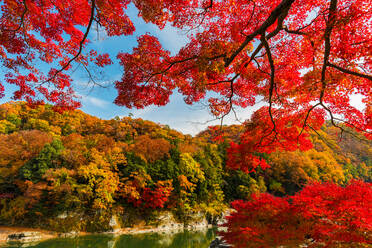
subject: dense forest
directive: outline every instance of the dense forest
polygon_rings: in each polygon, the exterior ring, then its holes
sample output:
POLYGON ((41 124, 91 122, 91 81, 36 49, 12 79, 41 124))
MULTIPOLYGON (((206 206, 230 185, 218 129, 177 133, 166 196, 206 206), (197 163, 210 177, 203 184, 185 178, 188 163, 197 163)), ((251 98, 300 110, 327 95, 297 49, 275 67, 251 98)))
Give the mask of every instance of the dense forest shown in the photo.
POLYGON ((136 215, 141 215, 148 224, 162 211, 172 211, 181 221, 186 222, 192 213, 202 212, 212 221, 226 209, 231 201, 238 199, 249 199, 253 193, 268 192, 277 196, 292 195, 311 181, 333 182, 343 186, 353 179, 372 182, 372 148, 371 143, 355 132, 345 133, 340 138, 338 129, 331 125, 324 125, 319 131, 310 134, 314 147, 308 151, 278 152, 267 154, 256 154, 264 159, 270 167, 265 170, 261 168, 249 171, 243 171, 226 166, 227 150, 231 141, 239 143, 239 138, 246 125, 237 125, 212 127, 194 137, 185 135, 166 126, 149 121, 127 117, 102 120, 77 110, 60 113, 54 111, 50 105, 44 105, 33 108, 23 102, 10 102, 0 106, 0 224, 46 227, 56 230, 63 231, 75 228, 86 231, 106 230, 112 214, 121 217, 122 225, 131 226, 136 215), (66 213, 81 213, 84 217, 72 214, 62 222, 56 220, 56 216, 66 213))

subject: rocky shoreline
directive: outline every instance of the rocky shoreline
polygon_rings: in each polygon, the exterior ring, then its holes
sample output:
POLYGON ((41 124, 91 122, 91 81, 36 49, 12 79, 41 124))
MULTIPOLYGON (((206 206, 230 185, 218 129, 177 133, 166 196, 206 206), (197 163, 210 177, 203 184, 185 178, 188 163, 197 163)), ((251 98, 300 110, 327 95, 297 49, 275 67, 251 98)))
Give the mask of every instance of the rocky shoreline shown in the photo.
POLYGON ((0 246, 5 244, 8 242, 19 242, 23 243, 38 242, 44 241, 48 239, 59 238, 59 237, 63 238, 74 237, 93 234, 110 234, 119 235, 132 234, 130 235, 149 233, 158 233, 171 234, 186 231, 184 230, 194 231, 212 228, 213 226, 209 224, 205 225, 191 225, 171 224, 169 225, 164 225, 156 227, 152 226, 137 227, 131 228, 123 228, 117 229, 107 232, 94 233, 78 232, 59 233, 40 229, 36 229, 19 227, 10 227, 0 226, 0 246))
MULTIPOLYGON (((192 221, 186 224, 177 222, 172 214, 167 212, 159 216, 156 225, 152 226, 141 225, 130 227, 121 227, 118 223, 117 219, 114 215, 110 221, 111 230, 106 232, 92 233, 72 231, 66 233, 62 233, 39 229, 33 228, 0 226, 0 247, 5 245, 6 243, 10 242, 31 243, 44 241, 48 239, 74 237, 93 234, 109 234, 118 235, 132 234, 130 235, 149 233, 172 234, 182 232, 186 230, 191 231, 197 231, 215 227, 219 224, 223 223, 223 217, 214 225, 211 224, 201 215, 196 218, 192 221)), ((212 242, 210 247, 227 247, 218 238, 212 242)))
POLYGON ((43 241, 49 239, 56 238, 58 237, 58 233, 40 229, 27 228, 21 227, 12 227, 0 226, 0 246, 2 246, 8 242, 20 242, 24 243, 37 242, 43 241))
POLYGON ((211 225, 207 225, 205 226, 195 226, 191 227, 179 226, 167 226, 155 227, 147 226, 140 228, 123 228, 114 230, 109 232, 93 233, 77 232, 61 233, 53 232, 45 230, 28 228, 18 227, 0 227, 0 247, 4 245, 9 242, 31 243, 44 241, 49 239, 58 238, 63 238, 74 237, 93 234, 110 234, 119 235, 132 234, 130 235, 149 233, 155 233, 172 234, 185 231, 185 230, 196 231, 214 227, 211 225))
MULTIPOLYGON (((19 227, 8 227, 0 226, 0 247, 12 242, 23 243, 36 243, 44 241, 49 239, 60 238, 65 238, 81 236, 95 234, 104 234, 123 235, 128 234, 132 235, 139 234, 150 233, 173 234, 187 230, 192 231, 197 231, 206 229, 214 227, 213 225, 207 225, 205 226, 167 226, 153 227, 149 226, 140 228, 123 228, 115 230, 110 232, 92 233, 80 232, 58 233, 40 229, 36 229, 19 227)), ((213 248, 223 248, 230 247, 222 242, 219 238, 214 239, 209 247, 213 248)))

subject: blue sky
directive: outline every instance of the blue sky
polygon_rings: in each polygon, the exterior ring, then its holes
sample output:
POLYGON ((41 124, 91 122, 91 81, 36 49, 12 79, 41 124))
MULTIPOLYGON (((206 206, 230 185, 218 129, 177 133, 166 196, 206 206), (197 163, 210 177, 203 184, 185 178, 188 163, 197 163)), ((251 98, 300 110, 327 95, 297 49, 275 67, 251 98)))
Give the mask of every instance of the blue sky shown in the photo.
MULTIPOLYGON (((113 102, 117 94, 113 82, 121 77, 123 70, 116 59, 117 52, 131 52, 133 47, 137 46, 137 37, 143 34, 148 33, 157 36, 162 45, 173 54, 177 53, 179 49, 187 43, 187 36, 181 31, 167 25, 163 30, 159 30, 155 25, 145 23, 143 20, 137 17, 138 12, 134 6, 130 5, 127 12, 134 23, 136 30, 133 36, 119 37, 107 37, 100 31, 98 36, 96 31, 91 32, 89 38, 91 42, 87 49, 93 48, 99 52, 109 53, 114 63, 113 65, 104 68, 104 74, 102 75, 97 73, 97 82, 106 86, 106 88, 99 87, 88 84, 88 78, 80 69, 71 75, 74 80, 74 89, 81 98, 82 106, 81 110, 87 113, 103 119, 110 119, 116 116, 128 116, 131 112, 135 118, 140 118, 168 125, 172 128, 188 134, 194 135, 206 128, 207 126, 220 124, 220 121, 215 120, 209 113, 207 109, 203 104, 199 104, 191 106, 185 103, 182 96, 176 91, 171 97, 168 105, 162 107, 150 106, 143 109, 131 109, 117 106, 113 102)), ((13 91, 18 89, 11 85, 5 85, 6 90, 4 98, 0 99, 0 104, 9 101, 13 91)), ((238 113, 239 119, 243 120, 248 118, 253 110, 253 108, 248 109, 238 109, 238 113)), ((224 124, 239 123, 234 116, 229 116, 224 120, 224 124)))

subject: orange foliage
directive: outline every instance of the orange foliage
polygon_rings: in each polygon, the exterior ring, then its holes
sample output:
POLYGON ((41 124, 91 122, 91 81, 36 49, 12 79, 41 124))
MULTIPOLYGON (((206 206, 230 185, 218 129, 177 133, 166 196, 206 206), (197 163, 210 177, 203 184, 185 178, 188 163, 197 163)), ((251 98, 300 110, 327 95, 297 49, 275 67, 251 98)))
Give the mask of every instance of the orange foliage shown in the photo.
POLYGON ((136 155, 140 157, 145 159, 146 161, 151 163, 157 161, 155 160, 161 159, 165 157, 169 157, 169 151, 171 147, 170 143, 166 140, 162 138, 152 139, 147 135, 141 135, 135 139, 134 143, 131 149, 136 155))

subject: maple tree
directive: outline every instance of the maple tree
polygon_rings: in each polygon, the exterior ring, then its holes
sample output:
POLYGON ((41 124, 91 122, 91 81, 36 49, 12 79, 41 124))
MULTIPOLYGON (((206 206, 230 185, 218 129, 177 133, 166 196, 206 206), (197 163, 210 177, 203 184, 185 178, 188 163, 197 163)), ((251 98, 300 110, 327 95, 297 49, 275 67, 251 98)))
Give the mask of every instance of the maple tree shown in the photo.
MULTIPOLYGON (((261 97, 267 105, 255 112, 239 144, 232 145, 230 159, 232 167, 250 171, 259 166, 267 167, 266 162, 256 156, 255 152, 268 153, 279 148, 288 150, 307 149, 311 147, 307 132, 320 128, 326 118, 330 118, 333 125, 344 131, 338 122, 343 122, 370 137, 372 128, 371 59, 372 44, 370 22, 372 10, 368 0, 311 0, 240 1, 196 0, 113 0, 73 0, 59 1, 1 0, 0 59, 7 72, 3 80, 20 88, 14 94, 14 99, 25 99, 31 104, 40 104, 44 100, 55 103, 54 108, 59 111, 80 106, 74 95, 69 73, 74 62, 86 68, 90 64, 102 67, 113 63, 107 54, 98 54, 95 50, 85 51, 93 24, 99 25, 110 36, 132 35, 135 29, 125 10, 131 2, 138 10, 141 18, 162 28, 167 24, 189 32, 189 42, 174 56, 164 49, 156 37, 146 34, 138 37, 138 46, 130 53, 119 53, 117 57, 124 69, 123 78, 114 83, 119 93, 114 102, 121 106, 141 108, 152 104, 163 105, 168 103, 170 95, 176 90, 184 95, 186 103, 191 104, 207 98, 212 113, 220 119, 234 110, 234 106, 245 107, 254 105, 261 97), (352 94, 359 94, 366 106, 364 110, 357 109, 349 103, 352 94), (218 97, 209 97, 208 92, 216 92, 218 97), (46 64, 42 69, 39 64, 46 64)), ((0 82, 0 94, 4 93, 4 85, 0 82)), ((6 130, 13 127, 5 123, 6 130)))
POLYGON ((239 200, 232 203, 233 208, 237 210, 227 217, 227 232, 220 233, 225 240, 237 247, 275 247, 279 246, 294 247, 305 244, 309 247, 352 247, 363 247, 363 245, 371 244, 372 230, 371 223, 372 219, 371 208, 372 189, 371 184, 358 181, 354 181, 344 188, 332 183, 315 183, 307 186, 295 195, 285 198, 275 197, 266 193, 253 196, 251 201, 245 201, 239 200))

